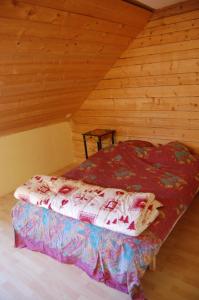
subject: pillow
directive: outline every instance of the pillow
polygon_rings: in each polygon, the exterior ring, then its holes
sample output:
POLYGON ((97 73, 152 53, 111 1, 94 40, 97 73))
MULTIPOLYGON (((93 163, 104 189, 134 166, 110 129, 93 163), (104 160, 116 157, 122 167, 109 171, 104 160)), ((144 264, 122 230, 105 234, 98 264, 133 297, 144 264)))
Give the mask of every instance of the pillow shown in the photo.
POLYGON ((122 143, 131 145, 137 147, 155 147, 153 144, 147 141, 139 140, 125 140, 127 141, 123 141, 122 143))
POLYGON ((188 147, 180 142, 176 141, 173 141, 168 143, 164 146, 168 146, 176 150, 183 151, 183 150, 189 153, 192 153, 193 152, 191 148, 188 147))
POLYGON ((177 167, 189 165, 193 164, 197 161, 199 161, 199 156, 196 154, 192 154, 191 150, 188 147, 181 143, 177 141, 174 141, 164 145, 161 145, 157 148, 153 148, 150 152, 148 158, 147 156, 147 161, 151 163, 159 163, 163 165, 161 166, 168 166, 176 168, 177 167))

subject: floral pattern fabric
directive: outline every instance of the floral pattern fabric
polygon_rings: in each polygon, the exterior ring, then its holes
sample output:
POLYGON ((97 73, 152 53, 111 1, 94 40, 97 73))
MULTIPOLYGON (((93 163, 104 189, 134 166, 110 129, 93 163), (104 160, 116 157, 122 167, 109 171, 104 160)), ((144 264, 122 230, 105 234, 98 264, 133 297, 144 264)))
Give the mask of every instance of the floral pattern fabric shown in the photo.
POLYGON ((90 276, 124 292, 128 292, 134 300, 145 299, 140 283, 141 278, 152 260, 153 256, 157 254, 163 242, 171 231, 176 223, 189 206, 199 187, 199 156, 190 152, 185 146, 176 142, 158 147, 144 147, 128 143, 122 143, 107 149, 101 150, 79 166, 65 175, 66 178, 80 180, 88 183, 106 187, 112 187, 130 191, 149 192, 154 193, 156 197, 163 205, 157 219, 139 237, 131 237, 76 220, 61 215, 45 208, 40 208, 24 202, 17 203, 13 210, 13 224, 15 232, 15 246, 24 247, 47 254, 65 263, 72 263, 82 268, 90 276))
POLYGON ((173 142, 157 147, 141 147, 131 141, 130 143, 126 142, 122 142, 115 146, 103 150, 97 153, 81 164, 80 166, 65 174, 66 178, 79 179, 91 184, 96 184, 101 186, 110 187, 121 188, 128 191, 141 192, 149 192, 154 193, 156 197, 165 207, 170 206, 177 206, 181 205, 188 206, 191 202, 197 191, 199 184, 199 156, 193 153, 184 145, 178 142, 173 142))

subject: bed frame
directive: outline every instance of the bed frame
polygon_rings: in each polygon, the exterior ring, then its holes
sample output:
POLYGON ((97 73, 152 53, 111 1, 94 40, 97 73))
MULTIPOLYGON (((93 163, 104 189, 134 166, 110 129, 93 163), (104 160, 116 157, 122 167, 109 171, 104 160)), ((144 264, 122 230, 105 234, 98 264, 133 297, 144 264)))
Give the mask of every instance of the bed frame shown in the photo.
POLYGON ((149 270, 151 271, 155 271, 156 269, 156 255, 154 255, 152 260, 149 266, 149 270))

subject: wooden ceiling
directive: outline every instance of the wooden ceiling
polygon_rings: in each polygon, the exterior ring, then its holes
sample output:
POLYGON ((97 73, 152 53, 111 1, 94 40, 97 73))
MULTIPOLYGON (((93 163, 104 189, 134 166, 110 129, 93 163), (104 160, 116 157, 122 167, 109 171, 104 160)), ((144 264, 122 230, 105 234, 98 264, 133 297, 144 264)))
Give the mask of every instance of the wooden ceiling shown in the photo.
POLYGON ((141 31, 151 15, 149 11, 119 0, 12 0, 0 0, 0 7, 0 135, 2 135, 24 130, 63 120, 77 109, 106 73, 135 36, 141 31))

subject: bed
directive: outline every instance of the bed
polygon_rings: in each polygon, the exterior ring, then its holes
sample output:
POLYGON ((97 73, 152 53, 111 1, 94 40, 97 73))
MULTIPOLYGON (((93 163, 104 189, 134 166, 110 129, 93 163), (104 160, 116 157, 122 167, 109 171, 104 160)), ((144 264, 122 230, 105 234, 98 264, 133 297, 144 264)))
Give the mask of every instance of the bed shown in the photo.
POLYGON ((130 294, 132 299, 145 299, 141 284, 141 279, 148 267, 152 264, 163 243, 174 227, 190 205, 198 190, 199 184, 199 156, 184 145, 178 142, 172 142, 165 145, 155 146, 149 142, 141 141, 124 141, 100 151, 63 176, 69 179, 81 180, 87 183, 107 187, 115 187, 129 191, 154 193, 163 206, 157 219, 138 237, 132 237, 64 216, 58 213, 20 201, 14 207, 12 213, 16 247, 23 247, 46 254, 63 263, 73 264, 81 268, 91 277, 123 292, 130 294))

